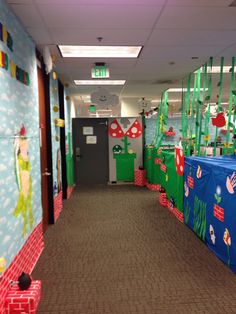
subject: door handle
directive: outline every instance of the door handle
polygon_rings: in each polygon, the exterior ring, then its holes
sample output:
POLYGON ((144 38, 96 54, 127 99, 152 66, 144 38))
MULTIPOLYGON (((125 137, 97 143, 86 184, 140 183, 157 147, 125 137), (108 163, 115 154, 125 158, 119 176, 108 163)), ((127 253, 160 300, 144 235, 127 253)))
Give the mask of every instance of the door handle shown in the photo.
POLYGON ((51 174, 52 173, 45 171, 47 172, 42 173, 42 176, 50 176, 51 174))

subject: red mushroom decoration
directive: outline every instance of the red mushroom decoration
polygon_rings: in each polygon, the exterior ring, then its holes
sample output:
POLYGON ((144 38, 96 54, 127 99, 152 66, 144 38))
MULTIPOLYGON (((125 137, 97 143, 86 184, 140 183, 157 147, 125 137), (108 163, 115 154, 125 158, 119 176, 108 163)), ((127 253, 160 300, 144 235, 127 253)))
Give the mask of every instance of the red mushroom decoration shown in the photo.
POLYGON ((114 119, 110 125, 109 128, 109 135, 112 137, 117 138, 121 138, 125 136, 125 135, 120 125, 117 120, 118 119, 114 119))
POLYGON ((183 176, 184 172, 184 155, 182 147, 175 147, 175 159, 176 171, 179 176, 183 176))
POLYGON ((139 137, 142 133, 142 127, 138 121, 137 118, 128 130, 125 135, 131 138, 135 138, 139 137))

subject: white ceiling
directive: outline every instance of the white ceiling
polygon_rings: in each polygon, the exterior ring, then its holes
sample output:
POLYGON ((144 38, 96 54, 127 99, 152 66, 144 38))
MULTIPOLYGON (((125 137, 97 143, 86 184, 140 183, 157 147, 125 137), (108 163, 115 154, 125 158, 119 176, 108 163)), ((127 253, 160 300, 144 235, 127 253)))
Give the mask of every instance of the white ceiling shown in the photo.
POLYGON ((236 7, 228 7, 233 0, 8 0, 7 3, 19 18, 40 49, 45 45, 49 46, 52 54, 56 57, 55 66, 63 81, 68 83, 73 94, 90 94, 94 87, 79 87, 74 85, 73 79, 90 79, 91 68, 95 62, 106 62, 110 69, 111 79, 126 79, 127 81, 124 87, 108 87, 109 91, 117 94, 122 98, 139 98, 144 97, 150 100, 160 98, 161 92, 167 88, 182 84, 181 80, 208 60, 210 56, 216 57, 225 56, 228 60, 236 54, 236 7), (144 45, 138 59, 122 59, 62 58, 57 48, 58 44, 63 45, 144 45), (161 84, 157 82, 167 80, 173 80, 172 84, 161 84), (98 42, 97 37, 103 37, 102 43, 98 42), (199 57, 193 61, 192 57, 199 57))

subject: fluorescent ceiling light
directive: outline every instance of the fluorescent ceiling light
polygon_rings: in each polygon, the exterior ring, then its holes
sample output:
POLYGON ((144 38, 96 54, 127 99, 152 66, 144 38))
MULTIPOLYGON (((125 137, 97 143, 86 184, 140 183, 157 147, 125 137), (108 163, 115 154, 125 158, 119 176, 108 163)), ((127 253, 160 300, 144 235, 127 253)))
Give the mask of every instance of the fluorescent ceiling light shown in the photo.
POLYGON ((154 103, 161 102, 161 99, 155 99, 150 101, 152 102, 150 103, 154 103))
POLYGON ((63 57, 70 57, 91 58, 137 58, 142 48, 142 46, 82 46, 64 45, 60 45, 58 46, 63 57))
MULTIPOLYGON (((166 91, 169 92, 186 92, 189 90, 186 88, 170 88, 166 91)), ((190 91, 194 91, 194 88, 190 88, 190 91)), ((200 87, 200 91, 202 91, 205 89, 201 88, 200 87)), ((209 89, 207 88, 204 90, 206 91, 209 89)), ((196 90, 198 90, 197 88, 196 90)))
POLYGON ((124 85, 126 81, 127 80, 99 80, 95 79, 97 80, 74 80, 75 84, 78 85, 124 85))
MULTIPOLYGON (((219 66, 213 66, 211 70, 211 67, 208 66, 207 68, 207 72, 210 73, 210 72, 215 74, 220 73, 221 67, 219 66)), ((224 66, 223 69, 223 73, 231 73, 229 72, 232 67, 233 66, 224 66)), ((204 71, 204 67, 201 68, 201 73, 205 72, 204 71)), ((199 71, 197 70, 193 73, 197 73, 199 71)), ((235 66, 235 71, 233 72, 236 72, 236 68, 235 66)))

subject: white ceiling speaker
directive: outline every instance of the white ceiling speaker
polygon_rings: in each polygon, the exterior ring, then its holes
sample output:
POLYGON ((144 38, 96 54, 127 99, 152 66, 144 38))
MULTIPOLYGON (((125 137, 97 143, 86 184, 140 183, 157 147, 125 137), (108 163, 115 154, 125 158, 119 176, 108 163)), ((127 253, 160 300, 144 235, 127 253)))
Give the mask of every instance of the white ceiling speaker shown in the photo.
POLYGON ((49 74, 51 71, 53 67, 53 63, 50 51, 48 46, 44 46, 43 51, 43 58, 45 66, 46 73, 49 74))

